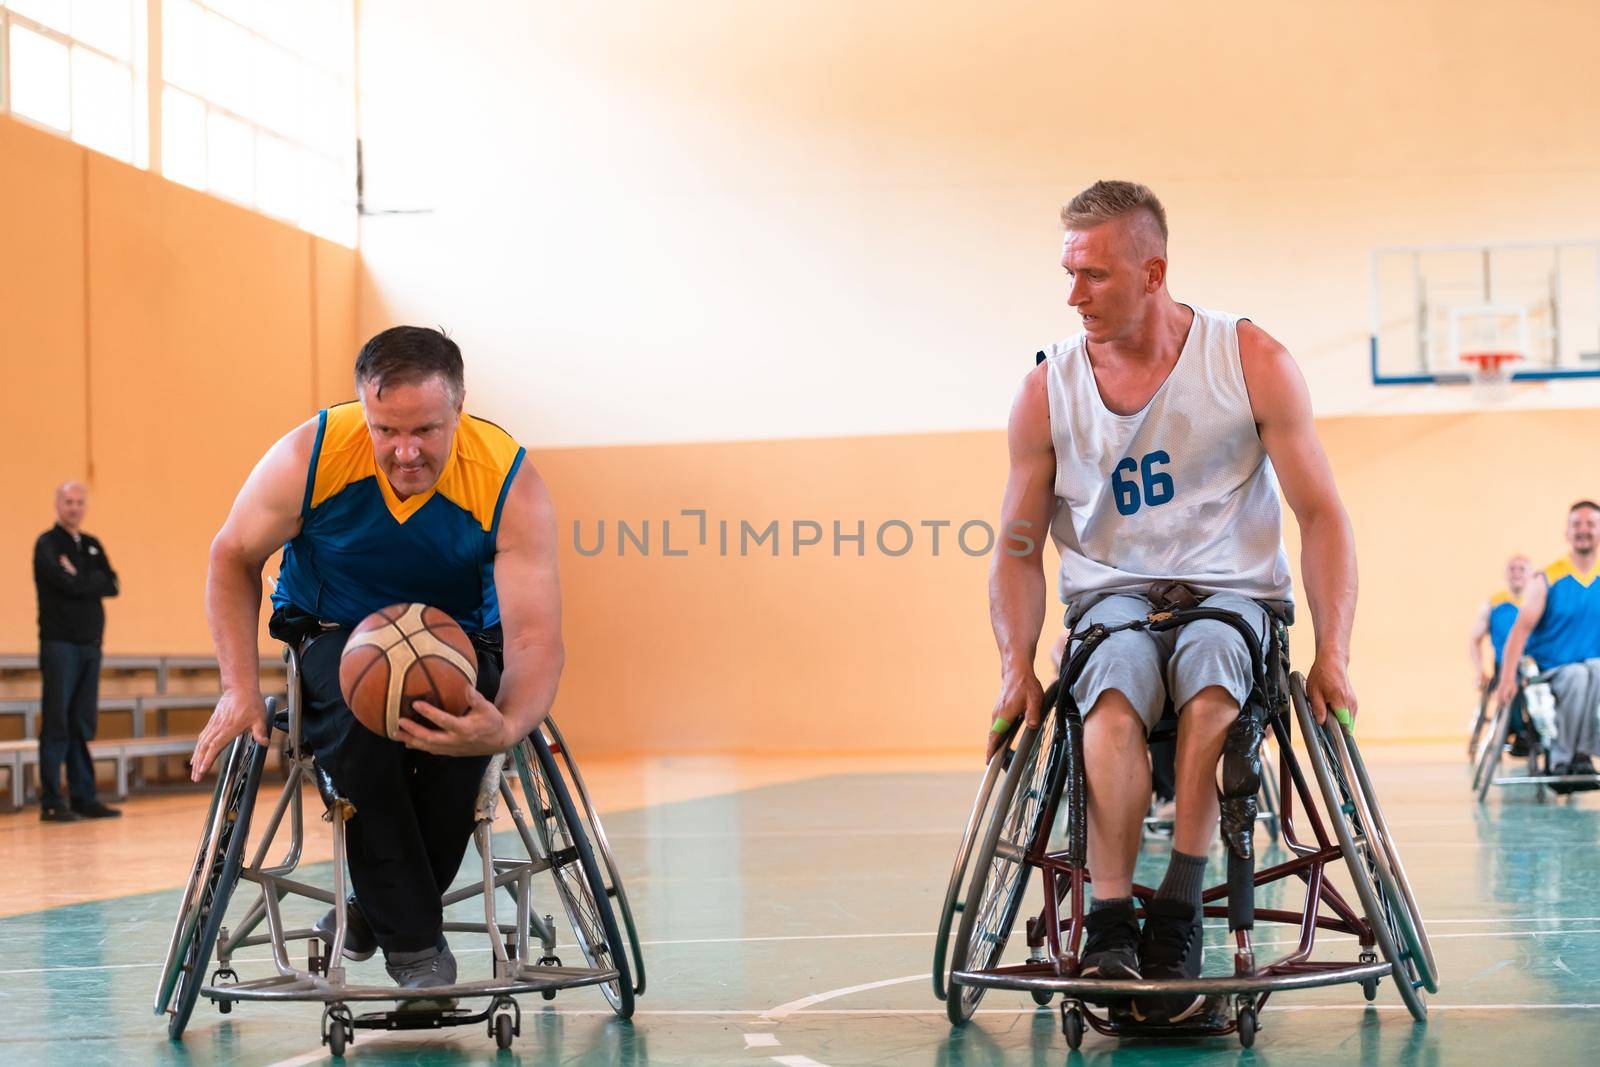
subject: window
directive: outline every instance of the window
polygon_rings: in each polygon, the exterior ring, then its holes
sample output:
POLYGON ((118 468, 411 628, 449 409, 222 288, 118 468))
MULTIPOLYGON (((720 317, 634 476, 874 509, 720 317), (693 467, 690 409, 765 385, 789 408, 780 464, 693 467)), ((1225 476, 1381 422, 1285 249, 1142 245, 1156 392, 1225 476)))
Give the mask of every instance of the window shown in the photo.
POLYGON ((68 135, 78 143, 138 166, 148 165, 148 103, 145 93, 145 0, 0 0, 0 108, 26 120, 68 135))
POLYGON ((169 179, 227 198, 353 247, 356 236, 356 164, 355 17, 353 0, 0 0, 0 109, 132 164, 150 167, 151 144, 158 146, 158 170, 169 179))
POLYGON ((161 155, 163 173, 172 179, 244 203, 329 238, 355 244, 355 157, 354 14, 352 0, 163 0, 162 11, 161 155))

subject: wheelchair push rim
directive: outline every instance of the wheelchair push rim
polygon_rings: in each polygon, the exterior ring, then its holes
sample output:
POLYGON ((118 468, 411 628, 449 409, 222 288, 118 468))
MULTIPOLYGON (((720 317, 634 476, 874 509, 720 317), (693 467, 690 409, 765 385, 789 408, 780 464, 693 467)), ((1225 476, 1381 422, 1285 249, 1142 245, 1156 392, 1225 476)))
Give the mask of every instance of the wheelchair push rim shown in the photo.
MULTIPOLYGON (((1030 869, 1025 855, 1039 835, 1041 820, 1047 816, 1049 793, 1059 775, 1059 760, 1064 749, 1062 716, 1051 707, 1038 729, 1024 728, 987 825, 963 907, 950 966, 951 972, 989 970, 1001 960, 1025 895, 1030 869), (973 948, 981 941, 982 958, 974 958, 973 948), (1001 847, 1002 834, 1006 837, 1004 851, 1001 847)), ((961 984, 946 999, 947 1018, 958 1026, 972 1016, 987 989, 983 986, 961 984)))
MULTIPOLYGON (((195 895, 193 935, 181 939, 186 944, 170 974, 171 990, 167 1000, 169 1038, 176 1039, 182 1036, 200 995, 231 897, 240 877, 253 809, 268 748, 244 733, 232 743, 227 764, 227 791, 212 819, 214 846, 207 849, 212 860, 206 872, 199 872, 205 879, 195 895), (226 835, 225 849, 221 840, 226 835)), ((163 989, 168 986, 168 975, 163 975, 163 989)))
POLYGON ((1473 786, 1477 800, 1481 803, 1485 801, 1506 748, 1505 736, 1509 728, 1512 706, 1508 703, 1498 708, 1492 720, 1489 733, 1481 738, 1481 748, 1475 767, 1473 786))
MULTIPOLYGON (((941 1001, 946 1000, 949 986, 949 942, 956 916, 962 912, 971 855, 988 813, 996 788, 1015 756, 1017 741, 1021 733, 1020 720, 1008 728, 1001 747, 987 763, 959 844, 941 909, 935 939, 932 979, 934 994, 941 1001)), ((1042 706, 1049 709, 1053 704, 1057 686, 1054 682, 1045 693, 1042 706)))
POLYGON ((579 805, 579 812, 592 847, 601 863, 601 873, 606 893, 615 901, 629 949, 632 972, 634 997, 642 996, 646 987, 645 965, 636 923, 621 875, 598 812, 592 802, 584 781, 565 739, 552 717, 547 717, 543 725, 549 736, 547 743, 553 753, 558 753, 571 787, 568 792, 575 792, 579 805))
POLYGON ((1366 822, 1369 805, 1340 768, 1337 748, 1343 728, 1331 714, 1323 727, 1315 722, 1300 673, 1296 672, 1290 678, 1291 698, 1325 807, 1380 954, 1392 965, 1392 982, 1415 1020, 1425 1021, 1428 1010, 1420 992, 1422 953, 1410 942, 1403 953, 1397 941, 1412 924, 1409 913, 1403 920, 1397 912, 1409 909, 1403 895, 1393 895, 1380 871, 1387 868, 1387 856, 1382 845, 1374 841, 1372 822, 1366 822))
POLYGON ((512 750, 528 810, 527 815, 549 861, 549 868, 580 950, 591 967, 616 970, 617 978, 597 986, 619 1018, 631 1018, 634 1008, 634 990, 622 938, 592 850, 544 738, 536 731, 512 750))

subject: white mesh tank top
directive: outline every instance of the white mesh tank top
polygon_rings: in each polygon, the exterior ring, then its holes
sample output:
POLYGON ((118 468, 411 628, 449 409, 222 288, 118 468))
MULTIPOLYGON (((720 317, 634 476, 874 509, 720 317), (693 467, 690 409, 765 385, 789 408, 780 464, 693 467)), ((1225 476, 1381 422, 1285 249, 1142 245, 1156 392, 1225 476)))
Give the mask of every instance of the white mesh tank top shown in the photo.
POLYGON ((1171 373, 1142 411, 1126 416, 1111 412, 1100 398, 1082 334, 1045 349, 1051 433, 1056 457, 1055 493, 1058 506, 1050 528, 1062 558, 1059 592, 1072 618, 1092 600, 1112 591, 1143 591, 1155 581, 1180 581, 1203 593, 1234 592, 1256 599, 1291 601, 1290 567, 1283 547, 1277 480, 1257 433, 1240 361, 1236 316, 1194 308, 1194 321, 1171 373))

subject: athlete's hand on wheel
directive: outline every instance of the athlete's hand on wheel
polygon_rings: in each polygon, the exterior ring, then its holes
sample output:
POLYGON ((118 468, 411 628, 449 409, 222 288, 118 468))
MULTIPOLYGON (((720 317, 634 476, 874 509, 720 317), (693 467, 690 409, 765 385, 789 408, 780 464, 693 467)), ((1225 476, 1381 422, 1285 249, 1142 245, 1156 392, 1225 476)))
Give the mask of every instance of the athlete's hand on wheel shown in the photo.
POLYGON ((1043 690, 1033 671, 1029 670, 1017 677, 1003 679, 1002 690, 988 723, 986 762, 1001 748, 1011 724, 1022 718, 1026 726, 1036 728, 1040 723, 1043 698, 1043 690))
POLYGON ((1358 709, 1356 697, 1347 675, 1347 662, 1345 657, 1318 655, 1306 679, 1306 690, 1317 724, 1323 724, 1330 710, 1346 709, 1353 721, 1358 709))
POLYGON ((414 701, 412 707, 426 722, 416 719, 400 719, 399 726, 402 740, 408 747, 436 754, 460 757, 486 755, 503 752, 520 739, 512 734, 511 725, 496 706, 475 689, 468 689, 468 711, 461 716, 454 715, 424 701, 414 701))
POLYGON ((257 742, 264 745, 270 741, 265 702, 259 690, 225 690, 198 738, 190 765, 192 781, 199 782, 216 757, 234 739, 248 730, 257 742))
POLYGON ((1517 691, 1517 675, 1514 665, 1508 663, 1502 669, 1495 691, 1494 700, 1497 709, 1510 703, 1515 699, 1517 691))

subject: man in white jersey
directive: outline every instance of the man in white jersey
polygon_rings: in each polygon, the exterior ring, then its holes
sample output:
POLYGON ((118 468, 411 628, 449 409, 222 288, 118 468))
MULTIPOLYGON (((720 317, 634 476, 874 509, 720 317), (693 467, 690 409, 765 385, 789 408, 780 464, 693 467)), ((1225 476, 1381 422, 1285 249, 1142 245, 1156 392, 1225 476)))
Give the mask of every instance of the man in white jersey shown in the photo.
MULTIPOLYGON (((1039 723, 1043 693, 1033 665, 1044 616, 1043 529, 1048 526, 1063 558, 1059 590, 1074 630, 1145 617, 1152 585, 1183 583, 1208 606, 1239 612, 1266 645, 1269 615, 1260 602, 1288 602, 1292 596, 1288 561, 1282 546, 1277 479, 1303 533, 1302 567, 1317 646, 1306 689, 1319 722, 1332 709, 1357 710, 1346 668, 1357 583, 1352 531, 1314 428, 1306 384, 1285 348, 1247 320, 1178 303, 1167 292, 1166 213, 1149 189, 1130 182, 1102 181, 1081 192, 1062 211, 1070 304, 1081 316, 1084 333, 1052 346, 1021 387, 1009 422, 1010 471, 1002 507, 1005 529, 1032 531, 1030 552, 1005 544, 994 555, 990 587, 991 615, 1003 667, 990 745, 992 755, 1004 726, 1020 717, 1039 723)), ((1242 636, 1228 624, 1206 619, 1163 634, 1123 630, 1103 642, 1075 684, 1072 695, 1085 715, 1090 877, 1093 889, 1081 975, 1159 979, 1199 976, 1201 953, 1200 902, 1206 855, 1218 826, 1217 767, 1228 731, 1252 687, 1251 660, 1242 636), (1151 786, 1145 739, 1168 700, 1179 710, 1176 821, 1171 862, 1140 932, 1130 891, 1151 786)), ((1134 1003, 1136 1019, 1182 1023, 1203 1006, 1199 997, 1164 997, 1134 1003)))

